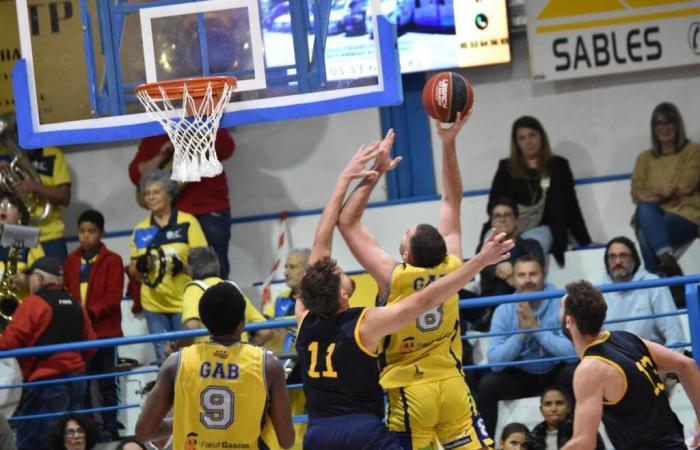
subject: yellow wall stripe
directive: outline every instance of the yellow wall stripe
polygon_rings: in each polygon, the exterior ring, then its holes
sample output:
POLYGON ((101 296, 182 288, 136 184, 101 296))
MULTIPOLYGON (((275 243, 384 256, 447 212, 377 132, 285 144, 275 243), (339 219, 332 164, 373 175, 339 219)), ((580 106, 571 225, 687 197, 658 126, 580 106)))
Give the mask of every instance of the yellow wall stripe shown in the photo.
POLYGON ((668 11, 653 13, 612 18, 579 22, 575 22, 563 24, 540 26, 536 27, 537 33, 548 33, 578 29, 592 28, 605 26, 616 25, 639 22, 644 22, 690 16, 695 16, 700 15, 700 8, 690 8, 688 9, 681 9, 673 11, 668 11))

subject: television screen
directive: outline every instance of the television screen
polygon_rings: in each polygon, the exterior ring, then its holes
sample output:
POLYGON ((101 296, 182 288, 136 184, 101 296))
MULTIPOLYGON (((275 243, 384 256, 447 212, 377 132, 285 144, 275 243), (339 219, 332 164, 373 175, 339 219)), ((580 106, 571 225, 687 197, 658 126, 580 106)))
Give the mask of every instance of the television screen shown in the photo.
MULTIPOLYGON (((381 13, 397 26, 401 72, 406 73, 465 67, 469 67, 510 62, 510 51, 506 0, 380 0, 381 13)), ((371 0, 331 0, 331 8, 326 46, 325 59, 327 78, 332 81, 353 76, 360 78, 376 75, 374 42, 372 36, 374 21, 371 12, 371 0)), ((291 21, 289 11, 289 0, 261 0, 264 33, 270 37, 270 43, 275 41, 274 35, 291 34, 291 21)), ((274 47, 267 46, 266 53, 268 66, 274 67, 288 64, 291 55, 277 53, 274 47)), ((314 26, 313 8, 309 3, 311 34, 314 26)), ((309 35, 309 46, 313 46, 313 34, 309 35)))

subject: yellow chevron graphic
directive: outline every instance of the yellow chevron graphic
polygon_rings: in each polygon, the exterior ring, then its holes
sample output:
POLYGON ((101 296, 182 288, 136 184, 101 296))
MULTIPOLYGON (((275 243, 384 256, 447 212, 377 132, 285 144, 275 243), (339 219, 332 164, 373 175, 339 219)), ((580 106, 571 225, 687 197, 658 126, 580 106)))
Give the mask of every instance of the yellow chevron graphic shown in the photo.
POLYGON ((550 0, 538 17, 539 20, 582 15, 633 9, 631 8, 643 8, 691 2, 693 0, 550 0))

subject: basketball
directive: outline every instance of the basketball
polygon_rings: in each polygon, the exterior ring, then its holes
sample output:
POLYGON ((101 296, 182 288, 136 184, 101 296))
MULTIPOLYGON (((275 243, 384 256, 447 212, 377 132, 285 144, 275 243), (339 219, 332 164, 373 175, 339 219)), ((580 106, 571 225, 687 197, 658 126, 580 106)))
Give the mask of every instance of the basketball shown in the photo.
POLYGON ((441 72, 429 78, 424 87, 422 93, 422 101, 424 108, 429 116, 444 123, 453 123, 456 119, 458 111, 463 115, 473 106, 473 90, 469 81, 459 74, 454 72, 441 72))

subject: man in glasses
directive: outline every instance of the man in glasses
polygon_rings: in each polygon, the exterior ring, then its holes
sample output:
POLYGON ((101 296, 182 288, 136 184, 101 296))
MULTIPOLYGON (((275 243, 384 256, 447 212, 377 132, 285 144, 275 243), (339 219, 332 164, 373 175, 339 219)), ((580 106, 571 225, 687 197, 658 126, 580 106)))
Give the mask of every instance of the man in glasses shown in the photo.
MULTIPOLYGON (((657 315, 671 312, 676 310, 669 288, 664 286, 654 288, 604 293, 604 297, 607 304, 607 320, 611 320, 639 316, 657 315)), ((605 262, 606 272, 601 284, 619 283, 658 279, 656 275, 649 273, 641 264, 641 259, 634 243, 628 238, 621 235, 610 240, 607 244, 605 254, 605 262)), ((665 345, 683 342, 687 342, 678 316, 674 315, 643 320, 622 322, 605 325, 606 330, 623 330, 637 335, 643 339, 665 345)))

